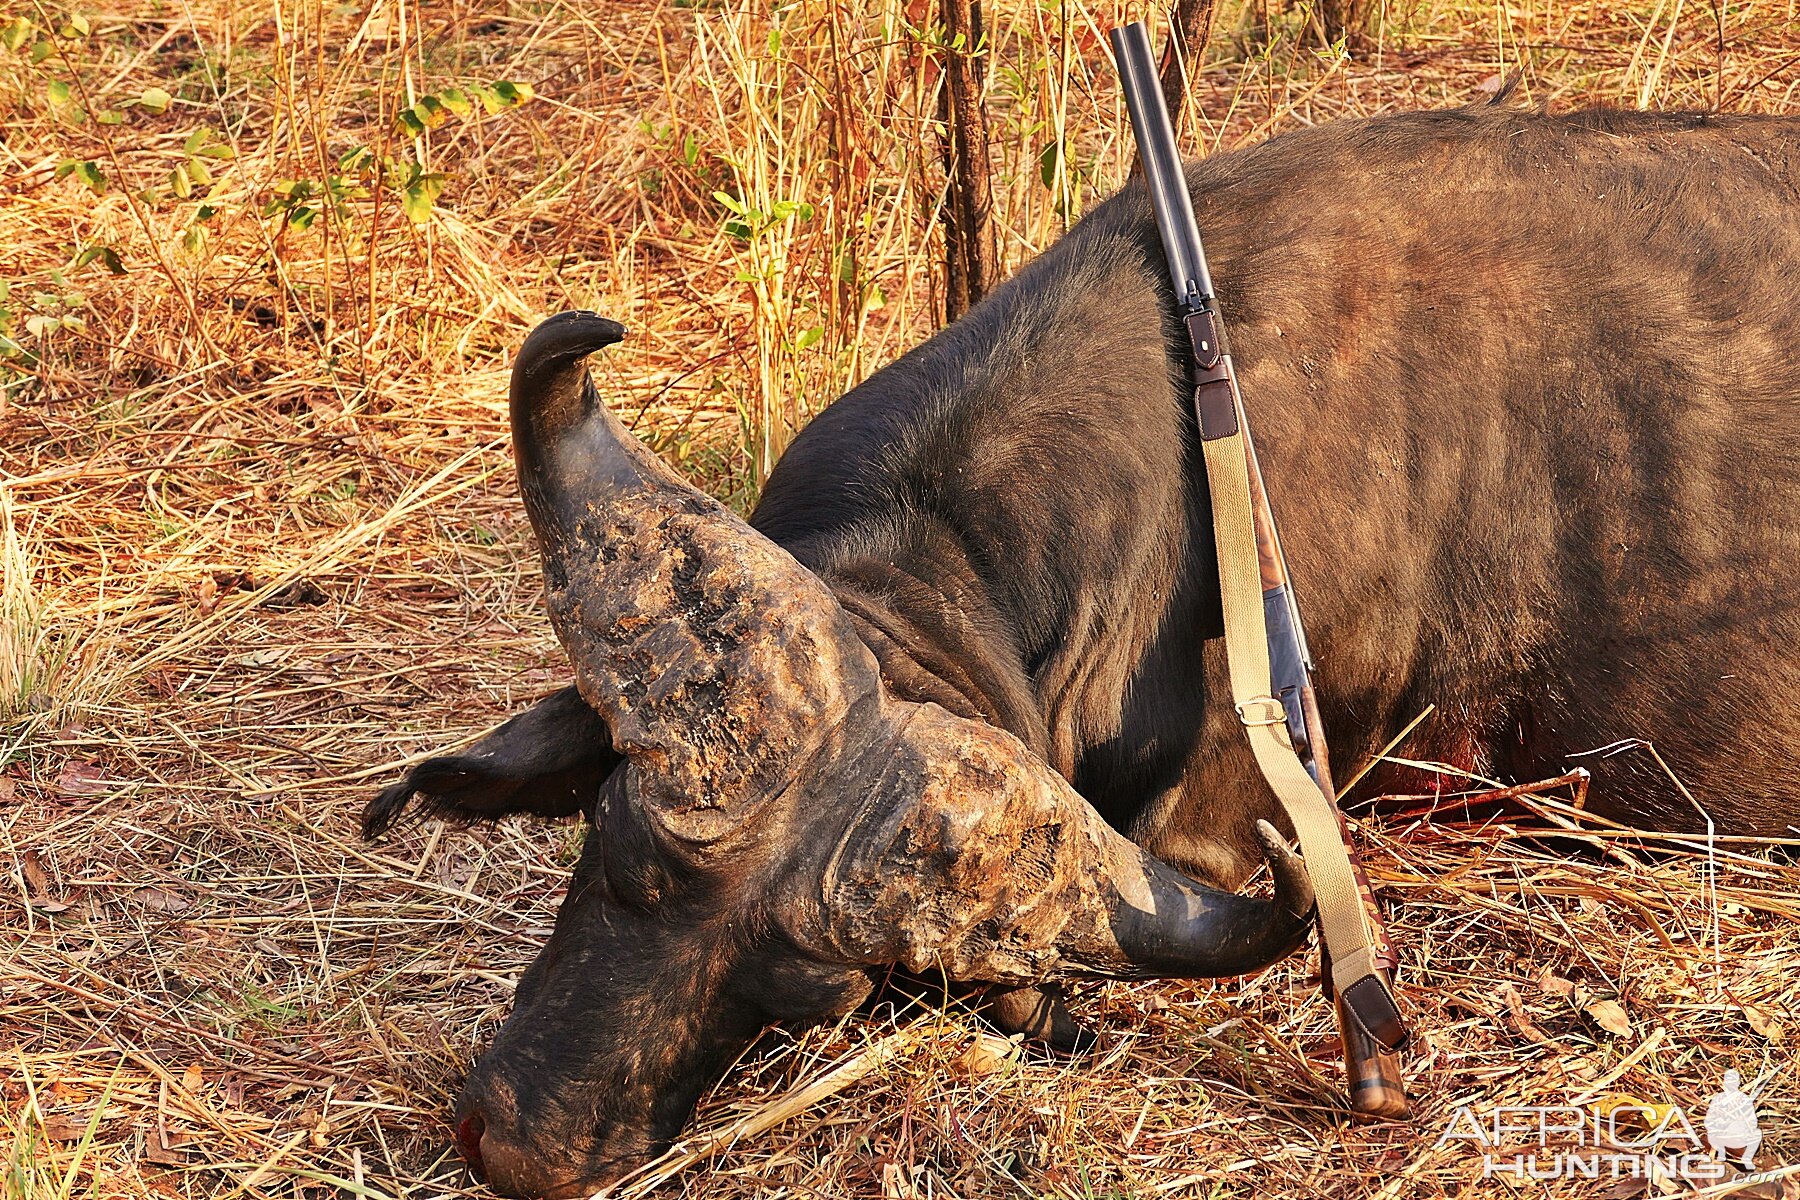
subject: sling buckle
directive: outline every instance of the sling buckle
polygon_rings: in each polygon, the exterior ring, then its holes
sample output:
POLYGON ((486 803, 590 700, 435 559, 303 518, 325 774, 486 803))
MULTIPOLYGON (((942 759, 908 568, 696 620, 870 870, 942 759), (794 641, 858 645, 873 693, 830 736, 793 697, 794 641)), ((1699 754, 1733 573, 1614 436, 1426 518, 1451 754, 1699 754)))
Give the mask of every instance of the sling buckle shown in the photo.
POLYGON ((1283 725, 1287 722, 1286 709, 1281 700, 1271 696, 1255 696, 1234 705, 1241 722, 1248 727, 1283 725), (1266 709, 1271 715, 1253 715, 1246 710, 1259 707, 1266 709))

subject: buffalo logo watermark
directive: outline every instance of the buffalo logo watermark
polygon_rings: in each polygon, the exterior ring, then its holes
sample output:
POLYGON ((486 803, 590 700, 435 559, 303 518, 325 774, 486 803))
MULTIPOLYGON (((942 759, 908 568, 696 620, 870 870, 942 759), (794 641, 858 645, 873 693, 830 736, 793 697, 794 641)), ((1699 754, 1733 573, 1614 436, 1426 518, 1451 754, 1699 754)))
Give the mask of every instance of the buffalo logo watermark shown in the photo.
POLYGON ((1754 1093, 1742 1090, 1739 1072, 1727 1071, 1722 1090, 1709 1101, 1701 1122, 1702 1136, 1680 1105, 1653 1103, 1634 1096, 1614 1096, 1587 1106, 1500 1106, 1480 1114, 1467 1105, 1458 1107, 1435 1145, 1438 1149, 1460 1141, 1481 1152, 1483 1179, 1544 1180, 1569 1179, 1676 1179, 1695 1184, 1725 1179, 1729 1162, 1751 1170, 1761 1142, 1754 1093))

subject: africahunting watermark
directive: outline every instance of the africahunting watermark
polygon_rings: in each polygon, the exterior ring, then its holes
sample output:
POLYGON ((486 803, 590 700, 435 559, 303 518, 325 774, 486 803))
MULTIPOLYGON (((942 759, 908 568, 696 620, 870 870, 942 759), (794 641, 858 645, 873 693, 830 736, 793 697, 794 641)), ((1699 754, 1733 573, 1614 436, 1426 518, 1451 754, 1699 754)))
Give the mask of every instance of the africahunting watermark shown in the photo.
POLYGON ((1682 1105, 1652 1103, 1634 1096, 1618 1095, 1584 1106, 1500 1106, 1483 1111, 1460 1105, 1435 1144, 1438 1149, 1461 1141, 1482 1152, 1482 1178, 1524 1180, 1593 1179, 1679 1179, 1693 1184, 1721 1180, 1728 1175, 1727 1163, 1753 1171, 1762 1136, 1757 1121, 1756 1090, 1744 1091, 1738 1071, 1726 1071, 1722 1090, 1709 1100, 1698 1130, 1682 1105))

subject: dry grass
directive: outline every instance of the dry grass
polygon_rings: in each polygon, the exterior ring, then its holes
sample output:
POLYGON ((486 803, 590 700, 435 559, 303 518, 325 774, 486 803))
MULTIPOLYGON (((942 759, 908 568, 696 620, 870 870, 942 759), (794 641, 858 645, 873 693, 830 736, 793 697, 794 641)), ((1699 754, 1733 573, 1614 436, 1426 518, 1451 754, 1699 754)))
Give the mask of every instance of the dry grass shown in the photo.
MULTIPOLYGON (((805 0, 779 17, 730 3, 507 7, 375 0, 374 7, 133 2, 88 18, 40 64, 0 48, 0 330, 38 361, 0 359, 0 955, 0 1193, 23 1198, 461 1194, 443 1120, 463 1068, 491 1033, 555 909, 574 831, 513 824, 476 837, 423 828, 373 848, 355 842, 352 819, 369 790, 410 758, 472 735, 563 677, 511 479, 502 405, 506 354, 539 314, 581 304, 626 318, 635 336, 601 363, 606 389, 663 451, 740 505, 805 416, 931 328, 937 160, 921 38, 895 0, 874 12, 805 0), (391 185, 347 196, 304 229, 264 210, 360 145, 448 177, 434 215, 415 225, 391 185), (394 113, 430 93, 499 79, 532 83, 537 100, 406 137, 394 113), (203 126, 221 150, 196 180, 189 134, 203 126), (715 191, 762 215, 738 238, 715 191), (113 249, 126 274, 72 264, 89 248, 113 249), (111 185, 96 197, 63 161, 89 162, 111 185), (119 111, 120 124, 70 124, 69 107, 119 111), (169 108, 123 105, 155 86, 173 95, 169 108)), ((1433 1145, 1457 1105, 1579 1101, 1621 1093, 1698 1106, 1729 1063, 1765 1084, 1763 1161, 1799 1163, 1800 877, 1761 846, 1651 845, 1539 799, 1505 811, 1393 812, 1365 824, 1372 872, 1392 911, 1420 1042, 1410 1056, 1419 1112, 1411 1125, 1356 1127, 1341 1120, 1331 1019, 1298 960, 1240 984, 1089 987, 1076 1004, 1106 1039, 1094 1062, 1008 1061, 965 1015, 941 1005, 768 1040, 704 1103, 698 1128, 732 1135, 658 1194, 805 1196, 1623 1195, 1646 1185, 1486 1182, 1467 1144, 1433 1145), (767 1130, 773 1104, 823 1077, 828 1097, 767 1130)), ((1211 69, 1197 78, 1197 145, 1226 148, 1330 116, 1477 101, 1519 70, 1527 98, 1793 111, 1800 106, 1800 37, 1793 0, 1390 5, 1371 54, 1352 62, 1306 48, 1304 9, 1227 5, 1211 69)), ((997 41, 991 82, 1004 254, 1015 265, 1122 176, 1121 118, 1100 35, 1121 11, 1074 0, 1063 6, 989 4, 997 41)), ((1 0, 0 22, 64 23, 35 0, 1 0)))

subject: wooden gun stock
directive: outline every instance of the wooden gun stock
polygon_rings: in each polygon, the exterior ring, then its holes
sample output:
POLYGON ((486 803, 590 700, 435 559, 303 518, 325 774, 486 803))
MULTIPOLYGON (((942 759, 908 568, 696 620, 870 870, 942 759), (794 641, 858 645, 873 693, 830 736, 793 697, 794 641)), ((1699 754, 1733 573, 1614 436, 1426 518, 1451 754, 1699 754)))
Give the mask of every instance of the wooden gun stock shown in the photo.
POLYGON ((1348 1079, 1349 1099, 1352 1110, 1360 1115, 1376 1119, 1396 1120, 1406 1117, 1409 1111, 1404 1086, 1403 1066, 1399 1052, 1386 1050, 1366 1032, 1354 1015, 1348 1012, 1343 997, 1337 996, 1334 1001, 1348 1079))

